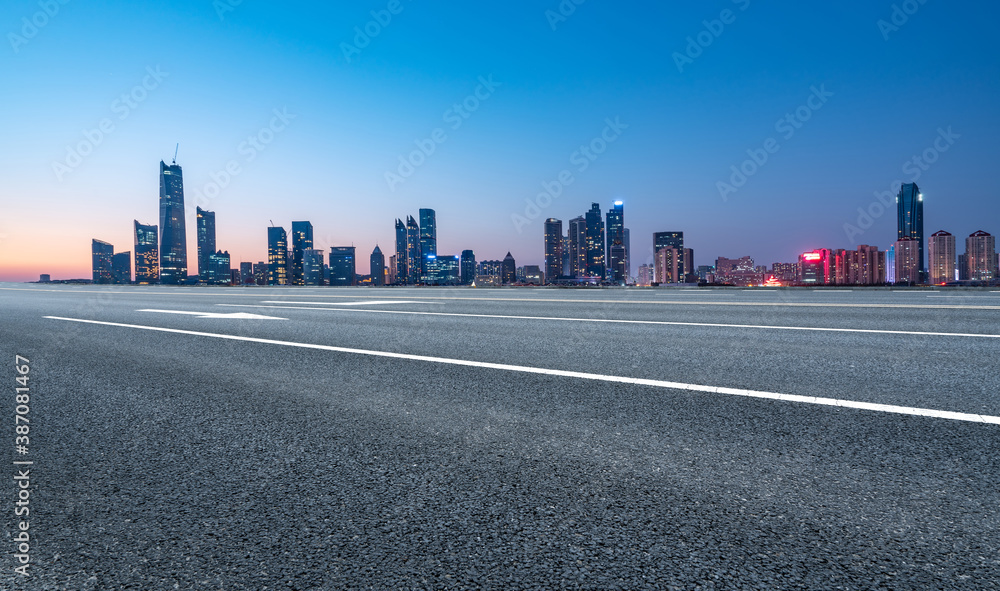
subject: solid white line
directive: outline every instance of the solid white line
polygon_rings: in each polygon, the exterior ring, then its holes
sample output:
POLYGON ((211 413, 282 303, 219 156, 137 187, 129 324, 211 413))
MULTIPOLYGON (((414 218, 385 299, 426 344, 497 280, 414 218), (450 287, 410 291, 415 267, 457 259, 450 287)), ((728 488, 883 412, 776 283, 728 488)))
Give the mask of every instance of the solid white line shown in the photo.
MULTIPOLYGON (((300 302, 291 302, 297 306, 270 306, 246 304, 215 304, 218 306, 229 307, 301 310, 322 310, 344 312, 355 312, 389 314, 423 315, 456 317, 577 322, 650 325, 730 328, 779 330, 884 334, 918 336, 967 337, 976 338, 1000 338, 1000 334, 958 333, 925 332, 911 331, 866 329, 786 326, 770 325, 755 325, 642 320, 553 317, 459 313, 383 310, 367 310, 317 307, 313 308, 299 307, 300 302)), ((321 307, 325 303, 312 303, 321 307)))
POLYGON ((649 379, 627 377, 514 365, 359 349, 204 332, 149 326, 50 316, 44 316, 47 319, 187 335, 351 354, 489 369, 636 385, 791 402, 858 409, 897 414, 921 416, 968 422, 985 423, 1000 425, 1000 417, 994 416, 871 403, 820 397, 815 397, 700 385, 649 379))
POLYGON ((275 301, 262 301, 262 303, 269 304, 283 304, 306 305, 329 306, 357 306, 380 305, 403 304, 435 304, 444 305, 440 302, 424 302, 401 300, 384 300, 382 301, 375 300, 371 301, 349 302, 297 302, 275 301))

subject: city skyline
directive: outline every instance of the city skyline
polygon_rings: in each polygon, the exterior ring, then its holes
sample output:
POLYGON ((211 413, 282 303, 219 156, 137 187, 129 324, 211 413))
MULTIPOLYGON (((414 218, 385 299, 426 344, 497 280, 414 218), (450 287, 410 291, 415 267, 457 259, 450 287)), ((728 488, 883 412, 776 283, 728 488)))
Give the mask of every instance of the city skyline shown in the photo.
MULTIPOLYGON (((895 231, 892 203, 897 181, 919 183, 928 204, 927 230, 967 236, 1000 217, 989 172, 1000 151, 992 140, 1000 129, 994 98, 1000 88, 997 44, 986 25, 995 6, 923 4, 902 26, 878 24, 893 21, 893 7, 851 2, 817 8, 806 23, 780 6, 739 1, 715 6, 642 6, 642 19, 625 19, 621 8, 588 3, 554 22, 539 5, 476 6, 457 16, 436 5, 408 5, 360 49, 354 40, 384 5, 300 7, 277 18, 267 7, 243 3, 221 13, 211 3, 181 2, 168 18, 150 6, 124 10, 67 4, 35 35, 13 44, 0 60, 19 84, 5 96, 16 113, 9 132, 20 141, 0 162, 5 179, 5 217, 0 222, 0 280, 33 280, 42 272, 59 278, 88 277, 90 238, 127 245, 132 219, 156 224, 150 162, 171 162, 178 142, 187 180, 185 227, 195 229, 195 206, 218 213, 217 240, 237 260, 261 261, 267 252, 250 229, 307 218, 315 224, 317 249, 352 242, 361 253, 394 241, 379 212, 428 207, 440 212, 441 253, 473 248, 481 257, 500 258, 508 251, 525 264, 544 265, 538 238, 545 219, 573 220, 585 203, 623 200, 633 213, 631 274, 652 261, 651 234, 681 228, 703 264, 715 256, 751 256, 760 261, 790 261, 807 249, 868 243, 887 248, 895 231), (848 36, 853 44, 834 53, 814 39, 848 36), (151 30, 145 25, 165 18, 170 26, 151 30), (46 234, 61 236, 58 248, 46 234)), ((39 5, 17 0, 0 25, 17 37, 39 5)), ((196 239, 187 231, 187 269, 195 267, 196 239)))

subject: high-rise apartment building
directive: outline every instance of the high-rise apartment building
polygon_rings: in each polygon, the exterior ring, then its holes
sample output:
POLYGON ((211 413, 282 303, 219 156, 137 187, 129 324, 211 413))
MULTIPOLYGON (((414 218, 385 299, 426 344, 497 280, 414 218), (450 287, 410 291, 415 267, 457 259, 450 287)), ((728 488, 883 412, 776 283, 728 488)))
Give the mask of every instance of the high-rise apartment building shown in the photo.
POLYGON ((997 277, 997 262, 995 242, 995 237, 984 231, 976 231, 966 239, 966 256, 969 280, 976 281, 989 281, 997 277))
MULTIPOLYGON (((684 265, 683 255, 684 249, 684 236, 683 232, 654 232, 653 237, 654 267, 654 277, 653 281, 656 283, 669 283, 674 282, 673 274, 669 274, 661 276, 659 273, 663 266, 655 264, 656 258, 656 253, 663 249, 673 249, 682 254, 677 264, 677 271, 679 276, 682 277, 688 272, 684 265)), ((669 266, 673 269, 673 261, 669 266)))
POLYGON ((460 273, 461 283, 465 285, 470 285, 475 281, 476 273, 476 258, 473 250, 464 250, 461 255, 460 260, 460 273))
POLYGON ((929 283, 939 285, 956 280, 956 239, 954 235, 942 230, 931 235, 928 241, 929 271, 929 283))
POLYGON ((921 251, 920 247, 921 243, 917 239, 908 237, 902 237, 894 244, 895 250, 895 283, 917 284, 921 282, 920 263, 921 251))

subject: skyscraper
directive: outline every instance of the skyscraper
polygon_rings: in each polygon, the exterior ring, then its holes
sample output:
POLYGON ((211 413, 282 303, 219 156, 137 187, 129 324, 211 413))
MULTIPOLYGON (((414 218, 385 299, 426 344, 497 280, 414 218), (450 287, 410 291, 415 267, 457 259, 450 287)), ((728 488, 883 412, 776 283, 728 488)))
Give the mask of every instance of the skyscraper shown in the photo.
POLYGON ((112 260, 112 276, 114 284, 123 285, 132 284, 131 252, 127 252, 115 253, 112 260))
POLYGON ((396 238, 395 243, 396 255, 395 253, 394 283, 401 284, 406 284, 408 275, 406 266, 407 256, 407 229, 403 221, 397 218, 395 222, 395 226, 396 238))
POLYGON ((324 258, 324 251, 319 249, 307 248, 302 251, 303 285, 314 286, 321 286, 325 284, 324 277, 325 273, 324 258))
POLYGON ((370 266, 371 284, 374 286, 383 286, 385 283, 385 257, 377 244, 370 257, 370 266))
POLYGON ((224 252, 220 250, 209 256, 209 282, 214 285, 229 285, 232 281, 231 257, 227 250, 224 252))
POLYGON ((434 209, 419 209, 420 247, 420 261, 421 267, 420 276, 426 274, 426 257, 437 255, 436 213, 434 209))
POLYGON ((603 280, 606 276, 605 251, 605 228, 599 204, 593 203, 591 209, 585 214, 586 224, 586 275, 594 277, 598 277, 603 280))
POLYGON ((956 260, 956 241, 955 236, 943 230, 932 234, 928 241, 929 269, 929 282, 936 285, 950 282, 955 280, 956 260))
POLYGON ((988 233, 980 230, 970 235, 966 240, 966 254, 969 280, 976 281, 989 281, 997 277, 997 262, 995 242, 995 237, 988 233))
POLYGON ((414 284, 419 282, 422 268, 421 260, 420 237, 420 229, 416 221, 412 216, 407 216, 406 233, 407 237, 406 244, 406 250, 407 284, 414 284))
POLYGON ((625 228, 624 231, 625 262, 626 276, 631 279, 631 255, 630 232, 630 228, 625 228))
POLYGON ((355 251, 355 247, 331 247, 329 256, 330 274, 330 286, 354 286, 356 282, 355 251))
POLYGON ((188 273, 184 200, 182 169, 178 164, 167 165, 161 160, 160 167, 160 266, 160 281, 164 284, 181 284, 186 282, 188 273))
POLYGON ((916 238, 904 237, 898 240, 895 244, 895 277, 896 283, 902 283, 915 284, 920 283, 920 243, 916 238))
POLYGON ((138 285, 159 283, 159 251, 157 226, 140 224, 136 219, 134 223, 135 280, 138 285))
POLYGON ((292 221, 292 259, 290 263, 291 274, 289 283, 293 285, 305 285, 304 270, 303 266, 304 262, 304 254, 306 250, 313 248, 313 225, 308 221, 292 221))
POLYGON ((240 262, 240 276, 242 285, 250 285, 254 283, 253 263, 247 262, 240 262))
POLYGON ((110 284, 113 280, 113 265, 114 247, 109 243, 96 239, 92 239, 92 267, 93 283, 98 284, 110 284))
POLYGON ((544 224, 544 248, 545 278, 550 284, 562 275, 563 242, 562 225, 562 221, 554 218, 548 218, 544 224))
POLYGON ((515 260, 509 251, 502 263, 501 276, 501 280, 502 284, 511 284, 516 283, 517 279, 516 275, 517 271, 515 260))
MULTIPOLYGON (((678 277, 683 278, 689 270, 684 267, 684 236, 683 232, 657 232, 653 234, 653 240, 654 262, 657 254, 661 249, 674 249, 678 252, 677 261, 677 271, 678 277)), ((673 277, 662 276, 658 273, 663 269, 660 265, 654 265, 654 282, 659 283, 667 283, 671 281, 673 277)), ((680 282, 684 279, 676 279, 680 282)))
POLYGON ((626 267, 626 259, 623 202, 619 200, 614 202, 611 209, 606 213, 606 225, 607 237, 606 244, 607 278, 615 283, 621 283, 627 280, 626 267))
POLYGON ((473 250, 464 250, 461 255, 460 262, 460 274, 461 284, 470 285, 475 281, 476 273, 476 258, 473 250))
POLYGON ((568 231, 569 271, 571 277, 576 278, 582 277, 586 275, 587 267, 587 225, 586 220, 582 215, 569 221, 568 231))
MULTIPOLYGON (((918 253, 918 272, 920 276, 913 282, 920 282, 926 274, 924 251, 923 197, 916 183, 909 183, 901 186, 897 199, 898 233, 897 239, 909 238, 917 241, 918 253)), ((901 255, 898 248, 896 254, 898 262, 901 255)), ((902 282, 907 280, 897 276, 897 281, 902 282)))
POLYGON ((207 211, 197 206, 196 211, 197 251, 199 280, 204 283, 214 283, 215 281, 212 275, 212 266, 209 258, 216 253, 216 237, 215 212, 207 211))
POLYGON ((281 227, 275 227, 273 226, 268 228, 268 285, 284 285, 288 284, 288 247, 286 231, 281 227))

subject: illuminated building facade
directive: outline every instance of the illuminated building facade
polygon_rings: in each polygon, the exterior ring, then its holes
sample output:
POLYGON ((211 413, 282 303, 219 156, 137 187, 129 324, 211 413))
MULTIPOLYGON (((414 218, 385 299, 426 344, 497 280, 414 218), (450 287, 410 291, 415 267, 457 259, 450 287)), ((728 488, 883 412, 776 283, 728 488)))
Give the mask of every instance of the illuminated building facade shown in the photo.
POLYGON ((406 226, 406 252, 407 284, 415 284, 419 282, 421 269, 420 229, 416 221, 412 216, 408 216, 406 226))
POLYGON ((288 244, 286 231, 281 227, 268 227, 268 285, 288 285, 288 244))
POLYGON ((995 237, 984 231, 977 231, 969 236, 966 240, 966 255, 969 281, 989 281, 997 277, 997 262, 995 242, 995 237))
POLYGON ((302 252, 303 258, 303 284, 309 286, 321 286, 325 285, 325 278, 324 251, 320 249, 306 248, 302 252))
POLYGON ((428 256, 437 255, 436 211, 432 209, 418 209, 419 221, 420 245, 419 243, 420 253, 421 275, 426 274, 426 267, 425 262, 428 256))
POLYGON ((943 230, 933 233, 928 240, 928 248, 929 280, 931 284, 938 285, 954 281, 956 277, 956 239, 954 235, 943 230))
POLYGON ((574 278, 579 278, 586 275, 587 267, 587 224, 586 219, 582 216, 570 220, 568 228, 569 275, 574 278))
POLYGON ((473 250, 464 250, 461 255, 460 264, 460 270, 461 284, 470 285, 475 281, 476 275, 476 267, 477 267, 475 254, 473 250))
POLYGON ((113 267, 114 247, 109 243, 96 239, 92 239, 92 281, 96 284, 111 284, 113 281, 113 267))
POLYGON ((304 261, 305 251, 314 248, 313 235, 313 225, 308 221, 293 221, 291 229, 292 233, 292 256, 289 264, 290 268, 290 272, 289 283, 293 285, 308 285, 305 278, 304 261))
POLYGON ((591 209, 585 214, 586 226, 586 276, 596 277, 602 280, 606 278, 605 249, 605 227, 599 204, 593 203, 591 209))
POLYGON ((406 226, 402 220, 396 218, 395 225, 395 248, 396 254, 393 258, 394 262, 392 272, 392 282, 395 284, 407 284, 407 230, 406 226))
POLYGON ((919 284, 921 279, 920 266, 920 257, 921 255, 920 242, 913 238, 905 237, 898 240, 895 244, 895 275, 896 283, 919 284))
POLYGON ((157 225, 144 225, 135 220, 134 227, 135 282, 141 285, 159 283, 159 249, 157 225))
POLYGON ((112 279, 114 284, 123 285, 131 284, 132 280, 132 270, 131 263, 132 253, 128 251, 125 252, 115 253, 112 260, 112 279))
POLYGON ((619 200, 614 202, 606 215, 606 251, 605 260, 607 264, 607 278, 618 285, 627 281, 624 219, 623 202, 619 200))

